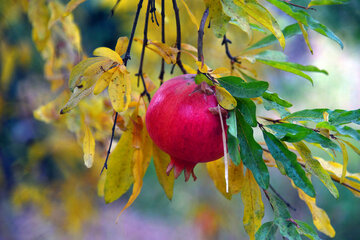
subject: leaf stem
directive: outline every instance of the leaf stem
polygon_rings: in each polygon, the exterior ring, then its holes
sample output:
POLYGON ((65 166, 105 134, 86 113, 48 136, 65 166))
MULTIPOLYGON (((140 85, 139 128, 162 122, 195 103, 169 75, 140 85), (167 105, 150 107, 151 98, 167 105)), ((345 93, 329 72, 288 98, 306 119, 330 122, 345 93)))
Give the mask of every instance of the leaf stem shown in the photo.
MULTIPOLYGON (((176 64, 178 65, 181 70, 183 74, 186 74, 187 72, 184 67, 181 60, 181 27, 179 11, 176 0, 172 0, 173 6, 176 22, 177 39, 176 44, 177 48, 179 51, 177 54, 176 64)), ((173 67, 171 72, 173 72, 174 67, 173 67)))

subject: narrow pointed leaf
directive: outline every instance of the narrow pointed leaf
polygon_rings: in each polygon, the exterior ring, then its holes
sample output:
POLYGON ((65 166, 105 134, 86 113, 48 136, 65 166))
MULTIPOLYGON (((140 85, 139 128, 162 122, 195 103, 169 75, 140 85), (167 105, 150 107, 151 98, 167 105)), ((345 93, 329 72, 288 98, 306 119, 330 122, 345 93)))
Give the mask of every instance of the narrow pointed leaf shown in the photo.
POLYGON ((160 184, 162 187, 168 199, 171 200, 173 195, 174 181, 174 171, 171 171, 169 175, 166 174, 166 170, 170 161, 170 156, 166 153, 161 150, 154 142, 153 145, 153 159, 157 176, 160 184))
POLYGON ((267 222, 261 225, 261 226, 258 230, 255 235, 255 239, 258 240, 275 240, 275 234, 278 229, 278 227, 272 220, 271 222, 267 222))
POLYGON ((243 222, 246 233, 247 232, 251 239, 255 239, 255 234, 261 226, 261 221, 264 215, 264 207, 261 196, 261 191, 255 180, 254 176, 249 169, 247 169, 245 175, 244 181, 242 186, 241 195, 242 201, 244 205, 244 213, 243 222))
POLYGON ((318 235, 315 229, 311 226, 305 222, 299 220, 295 220, 295 221, 298 225, 297 229, 298 233, 307 237, 311 240, 321 240, 321 239, 318 235))
POLYGON ((324 115, 323 117, 324 112, 328 112, 329 110, 330 109, 323 108, 321 109, 307 109, 295 112, 285 117, 284 120, 289 121, 309 121, 316 122, 316 123, 324 121, 324 115))
MULTIPOLYGON (((254 44, 247 48, 246 50, 252 50, 269 46, 273 44, 278 41, 274 35, 268 35, 254 44)), ((293 37, 293 36, 301 34, 301 30, 298 24, 295 23, 284 28, 282 31, 284 35, 285 39, 293 37)))
POLYGON ((300 155, 301 157, 305 162, 305 167, 314 175, 319 178, 320 181, 327 187, 330 192, 335 198, 339 198, 339 193, 330 176, 323 168, 319 162, 315 159, 312 156, 310 149, 302 142, 297 142, 299 143, 293 143, 294 146, 300 155))
POLYGON ((109 48, 103 47, 98 47, 100 48, 96 48, 93 52, 93 55, 97 56, 104 57, 108 58, 117 63, 122 64, 123 64, 123 62, 119 54, 115 51, 109 48))
POLYGON ((237 101, 237 109, 241 112, 244 117, 245 120, 250 126, 255 127, 257 126, 256 111, 256 106, 254 102, 250 99, 246 98, 239 98, 235 101, 237 101))
POLYGON ((292 107, 292 104, 289 102, 279 97, 277 93, 273 93, 268 91, 265 91, 262 95, 263 98, 269 101, 275 102, 275 103, 279 104, 279 105, 287 108, 292 107))
POLYGON ((85 166, 89 168, 91 168, 92 167, 95 155, 95 140, 88 125, 85 125, 83 143, 83 149, 85 166))
POLYGON ((246 82, 234 82, 233 79, 225 78, 221 78, 219 79, 218 79, 222 87, 223 87, 233 96, 237 98, 253 98, 261 96, 267 89, 269 85, 267 82, 262 81, 245 83, 246 82))
POLYGON ((263 131, 263 135, 266 143, 274 159, 280 162, 284 168, 287 175, 294 181, 295 185, 302 189, 310 196, 315 197, 315 191, 310 180, 307 177, 305 172, 297 161, 297 157, 296 154, 288 150, 288 148, 273 135, 267 131, 263 131))
POLYGON ((343 183, 344 182, 347 171, 347 167, 349 158, 347 150, 345 144, 341 141, 339 140, 338 142, 341 148, 343 157, 343 164, 342 173, 340 179, 340 183, 343 183))
POLYGON ((311 0, 311 1, 308 5, 308 7, 315 6, 325 5, 329 5, 344 4, 349 2, 349 0, 311 0))
POLYGON ((250 125, 247 124, 244 118, 241 113, 237 111, 236 113, 238 138, 240 147, 240 155, 243 162, 245 166, 251 170, 256 180, 260 187, 267 189, 269 185, 269 175, 268 170, 263 160, 262 155, 263 151, 261 147, 255 140, 253 136, 253 131, 250 125))

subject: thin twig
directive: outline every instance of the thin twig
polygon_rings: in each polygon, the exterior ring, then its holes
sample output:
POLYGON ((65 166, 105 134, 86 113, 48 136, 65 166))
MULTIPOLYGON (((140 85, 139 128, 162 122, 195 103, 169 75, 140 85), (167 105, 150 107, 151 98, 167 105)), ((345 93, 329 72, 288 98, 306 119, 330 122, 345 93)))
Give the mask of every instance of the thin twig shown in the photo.
POLYGON ((126 67, 128 60, 132 59, 131 58, 130 53, 133 40, 135 32, 137 25, 138 20, 141 8, 142 8, 143 0, 139 0, 138 7, 137 5, 137 10, 135 16, 131 33, 128 45, 124 58, 123 57, 124 64, 126 67))
POLYGON ((151 15, 151 20, 154 24, 154 18, 155 20, 155 21, 157 25, 158 26, 159 26, 158 19, 157 21, 156 11, 155 0, 152 0, 151 3, 150 11, 151 15))
MULTIPOLYGON (((137 10, 135 16, 129 41, 126 52, 123 59, 125 67, 127 64, 128 60, 130 60, 131 59, 130 54, 132 44, 135 32, 137 25, 138 20, 140 12, 140 11, 142 7, 143 0, 139 0, 138 7, 137 5, 137 10)), ((118 115, 117 111, 115 114, 114 121, 112 128, 112 132, 110 141, 106 157, 105 161, 100 174, 101 175, 104 169, 107 169, 107 164, 109 156, 111 152, 112 143, 114 138, 115 133, 115 129, 118 115)))
MULTIPOLYGON (((162 7, 161 14, 161 37, 162 43, 165 43, 165 0, 162 0, 161 3, 161 9, 162 7)), ((163 58, 162 59, 161 64, 161 68, 159 76, 160 81, 160 85, 162 85, 164 77, 165 71, 165 62, 163 58)))
POLYGON ((294 211, 296 211, 296 210, 295 208, 291 206, 291 204, 286 201, 272 186, 271 183, 269 186, 272 191, 287 205, 287 207, 294 211))
POLYGON ((238 63, 241 64, 241 61, 238 60, 237 57, 232 56, 230 52, 229 47, 228 45, 232 43, 226 36, 225 34, 223 37, 223 40, 221 44, 224 45, 225 45, 225 51, 227 56, 231 61, 231 65, 233 69, 233 67, 234 63, 238 63))
MULTIPOLYGON (((180 51, 177 53, 177 57, 176 62, 183 74, 186 74, 187 72, 184 67, 181 60, 181 27, 179 11, 176 0, 172 0, 174 12, 175 13, 176 23, 177 39, 176 43, 177 49, 180 51)), ((173 72, 173 69, 172 70, 173 72)))
POLYGON ((198 51, 198 61, 204 62, 203 49, 203 42, 204 28, 207 18, 209 14, 209 9, 207 8, 204 12, 201 20, 198 32, 198 47, 197 45, 198 51))
POLYGON ((316 11, 316 9, 315 8, 307 7, 296 4, 289 2, 292 0, 284 0, 284 2, 288 3, 290 5, 300 8, 307 10, 312 10, 316 11))
POLYGON ((270 205, 272 209, 273 211, 274 209, 274 208, 270 200, 270 198, 266 190, 262 189, 270 205))
POLYGON ((139 84, 139 78, 140 80, 141 78, 144 89, 140 96, 142 96, 146 95, 148 99, 149 103, 151 100, 151 98, 146 86, 145 80, 143 74, 143 65, 146 47, 148 40, 147 35, 148 29, 149 15, 152 3, 153 0, 148 0, 148 4, 146 12, 144 30, 143 43, 142 48, 140 61, 138 73, 135 75, 138 76, 138 86, 139 84))

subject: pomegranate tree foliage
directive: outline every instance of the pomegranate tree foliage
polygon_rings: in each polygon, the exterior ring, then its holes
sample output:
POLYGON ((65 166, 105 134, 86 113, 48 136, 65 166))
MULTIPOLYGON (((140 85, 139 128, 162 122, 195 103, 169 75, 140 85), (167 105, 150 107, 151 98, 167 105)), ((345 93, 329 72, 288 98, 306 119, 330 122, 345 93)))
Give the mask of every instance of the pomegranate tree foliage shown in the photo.
MULTIPOLYGON (((275 93, 268 90, 269 86, 267 79, 258 80, 257 66, 264 64, 280 70, 295 74, 314 84, 308 71, 328 75, 327 71, 313 66, 289 62, 283 51, 274 50, 278 44, 285 49, 286 40, 296 35, 302 35, 310 51, 313 51, 308 35, 316 32, 336 42, 343 49, 343 43, 329 28, 312 17, 312 6, 347 3, 347 0, 300 0, 296 1, 266 0, 267 4, 252 0, 214 0, 194 1, 189 8, 190 1, 169 1, 141 0, 128 11, 144 10, 134 15, 134 23, 125 25, 144 34, 134 38, 134 32, 128 37, 120 36, 114 49, 98 46, 89 58, 82 50, 81 36, 72 13, 84 0, 72 0, 65 4, 57 0, 50 1, 40 0, 20 1, 19 7, 27 14, 32 26, 32 37, 45 62, 44 71, 45 78, 51 80, 51 89, 57 96, 55 100, 35 110, 34 117, 45 122, 63 125, 76 135, 83 148, 83 156, 86 167, 91 168, 96 157, 98 161, 105 158, 106 149, 111 133, 109 125, 114 111, 116 121, 112 133, 121 133, 120 139, 110 154, 98 184, 99 195, 108 203, 117 200, 133 186, 129 200, 121 212, 130 206, 140 193, 147 168, 152 160, 160 183, 169 199, 173 196, 174 176, 172 172, 168 177, 165 172, 170 159, 168 155, 160 150, 151 140, 144 125, 144 118, 150 98, 164 79, 165 64, 180 68, 180 72, 197 74, 196 83, 206 82, 216 87, 216 94, 219 104, 228 111, 227 147, 232 161, 228 167, 228 179, 225 179, 223 158, 205 165, 216 187, 226 198, 231 199, 232 195, 240 193, 244 206, 243 226, 251 239, 273 239, 277 232, 289 239, 301 239, 301 234, 312 239, 319 239, 316 230, 307 223, 292 218, 287 205, 269 184, 269 167, 276 168, 290 179, 291 183, 311 211, 316 229, 331 237, 335 237, 335 232, 325 211, 316 205, 316 193, 311 180, 312 176, 318 178, 335 198, 340 197, 334 181, 349 189, 355 196, 360 197, 360 175, 347 172, 348 146, 360 156, 360 150, 350 143, 352 139, 360 142, 360 131, 355 129, 360 122, 360 109, 351 111, 336 109, 307 109, 295 112, 289 110, 292 104, 275 93), (197 39, 198 29, 207 31, 207 24, 217 38, 222 38, 223 54, 229 60, 216 63, 219 67, 214 70, 206 57, 208 51, 219 42, 214 40, 207 34, 203 40, 199 37, 199 45, 195 47, 189 43, 181 42, 181 33, 191 32, 193 39, 197 39), (234 31, 244 32, 250 40, 254 35, 263 37, 235 53, 230 51, 231 42, 228 38, 234 31), (276 19, 269 10, 274 6, 294 19, 293 23, 281 29, 276 19), (264 213, 262 190, 275 213, 272 221, 261 224, 264 213), (330 155, 326 160, 313 155, 308 145, 321 149, 330 155), (257 115, 257 107, 278 114, 278 118, 257 115), (161 61, 159 81, 150 79, 154 74, 154 65, 161 61), (264 141, 256 141, 253 128, 261 129, 264 141), (200 15, 207 9, 206 28, 200 24, 200 15), (183 29, 180 23, 185 20, 193 23, 193 28, 183 29), (128 67, 127 63, 137 58, 141 61, 136 67, 128 67), (343 164, 336 163, 334 157, 337 153, 343 155, 343 164), (175 10, 166 16, 162 14, 163 6, 175 10), (64 72, 69 74, 68 88, 62 88, 65 82, 64 72), (150 50, 162 58, 146 58, 150 50), (178 3, 186 13, 179 15, 178 3), (170 42, 165 42, 165 33, 172 38, 170 42), (151 61, 152 65, 145 65, 145 61, 151 61), (160 30, 167 25, 166 32, 160 30)), ((118 1, 113 10, 121 9, 124 3, 118 1)))

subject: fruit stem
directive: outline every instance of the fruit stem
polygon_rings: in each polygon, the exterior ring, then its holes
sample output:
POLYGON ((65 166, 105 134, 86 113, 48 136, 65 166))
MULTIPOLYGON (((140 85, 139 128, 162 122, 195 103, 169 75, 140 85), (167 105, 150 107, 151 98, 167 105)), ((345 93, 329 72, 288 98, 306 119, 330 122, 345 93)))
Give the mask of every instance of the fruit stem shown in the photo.
POLYGON ((224 150, 224 154, 225 170, 225 175, 226 189, 226 193, 230 192, 229 191, 229 185, 228 168, 228 164, 227 149, 227 145, 225 131, 223 123, 222 115, 221 113, 220 106, 218 103, 218 111, 221 124, 222 132, 222 137, 224 150))

